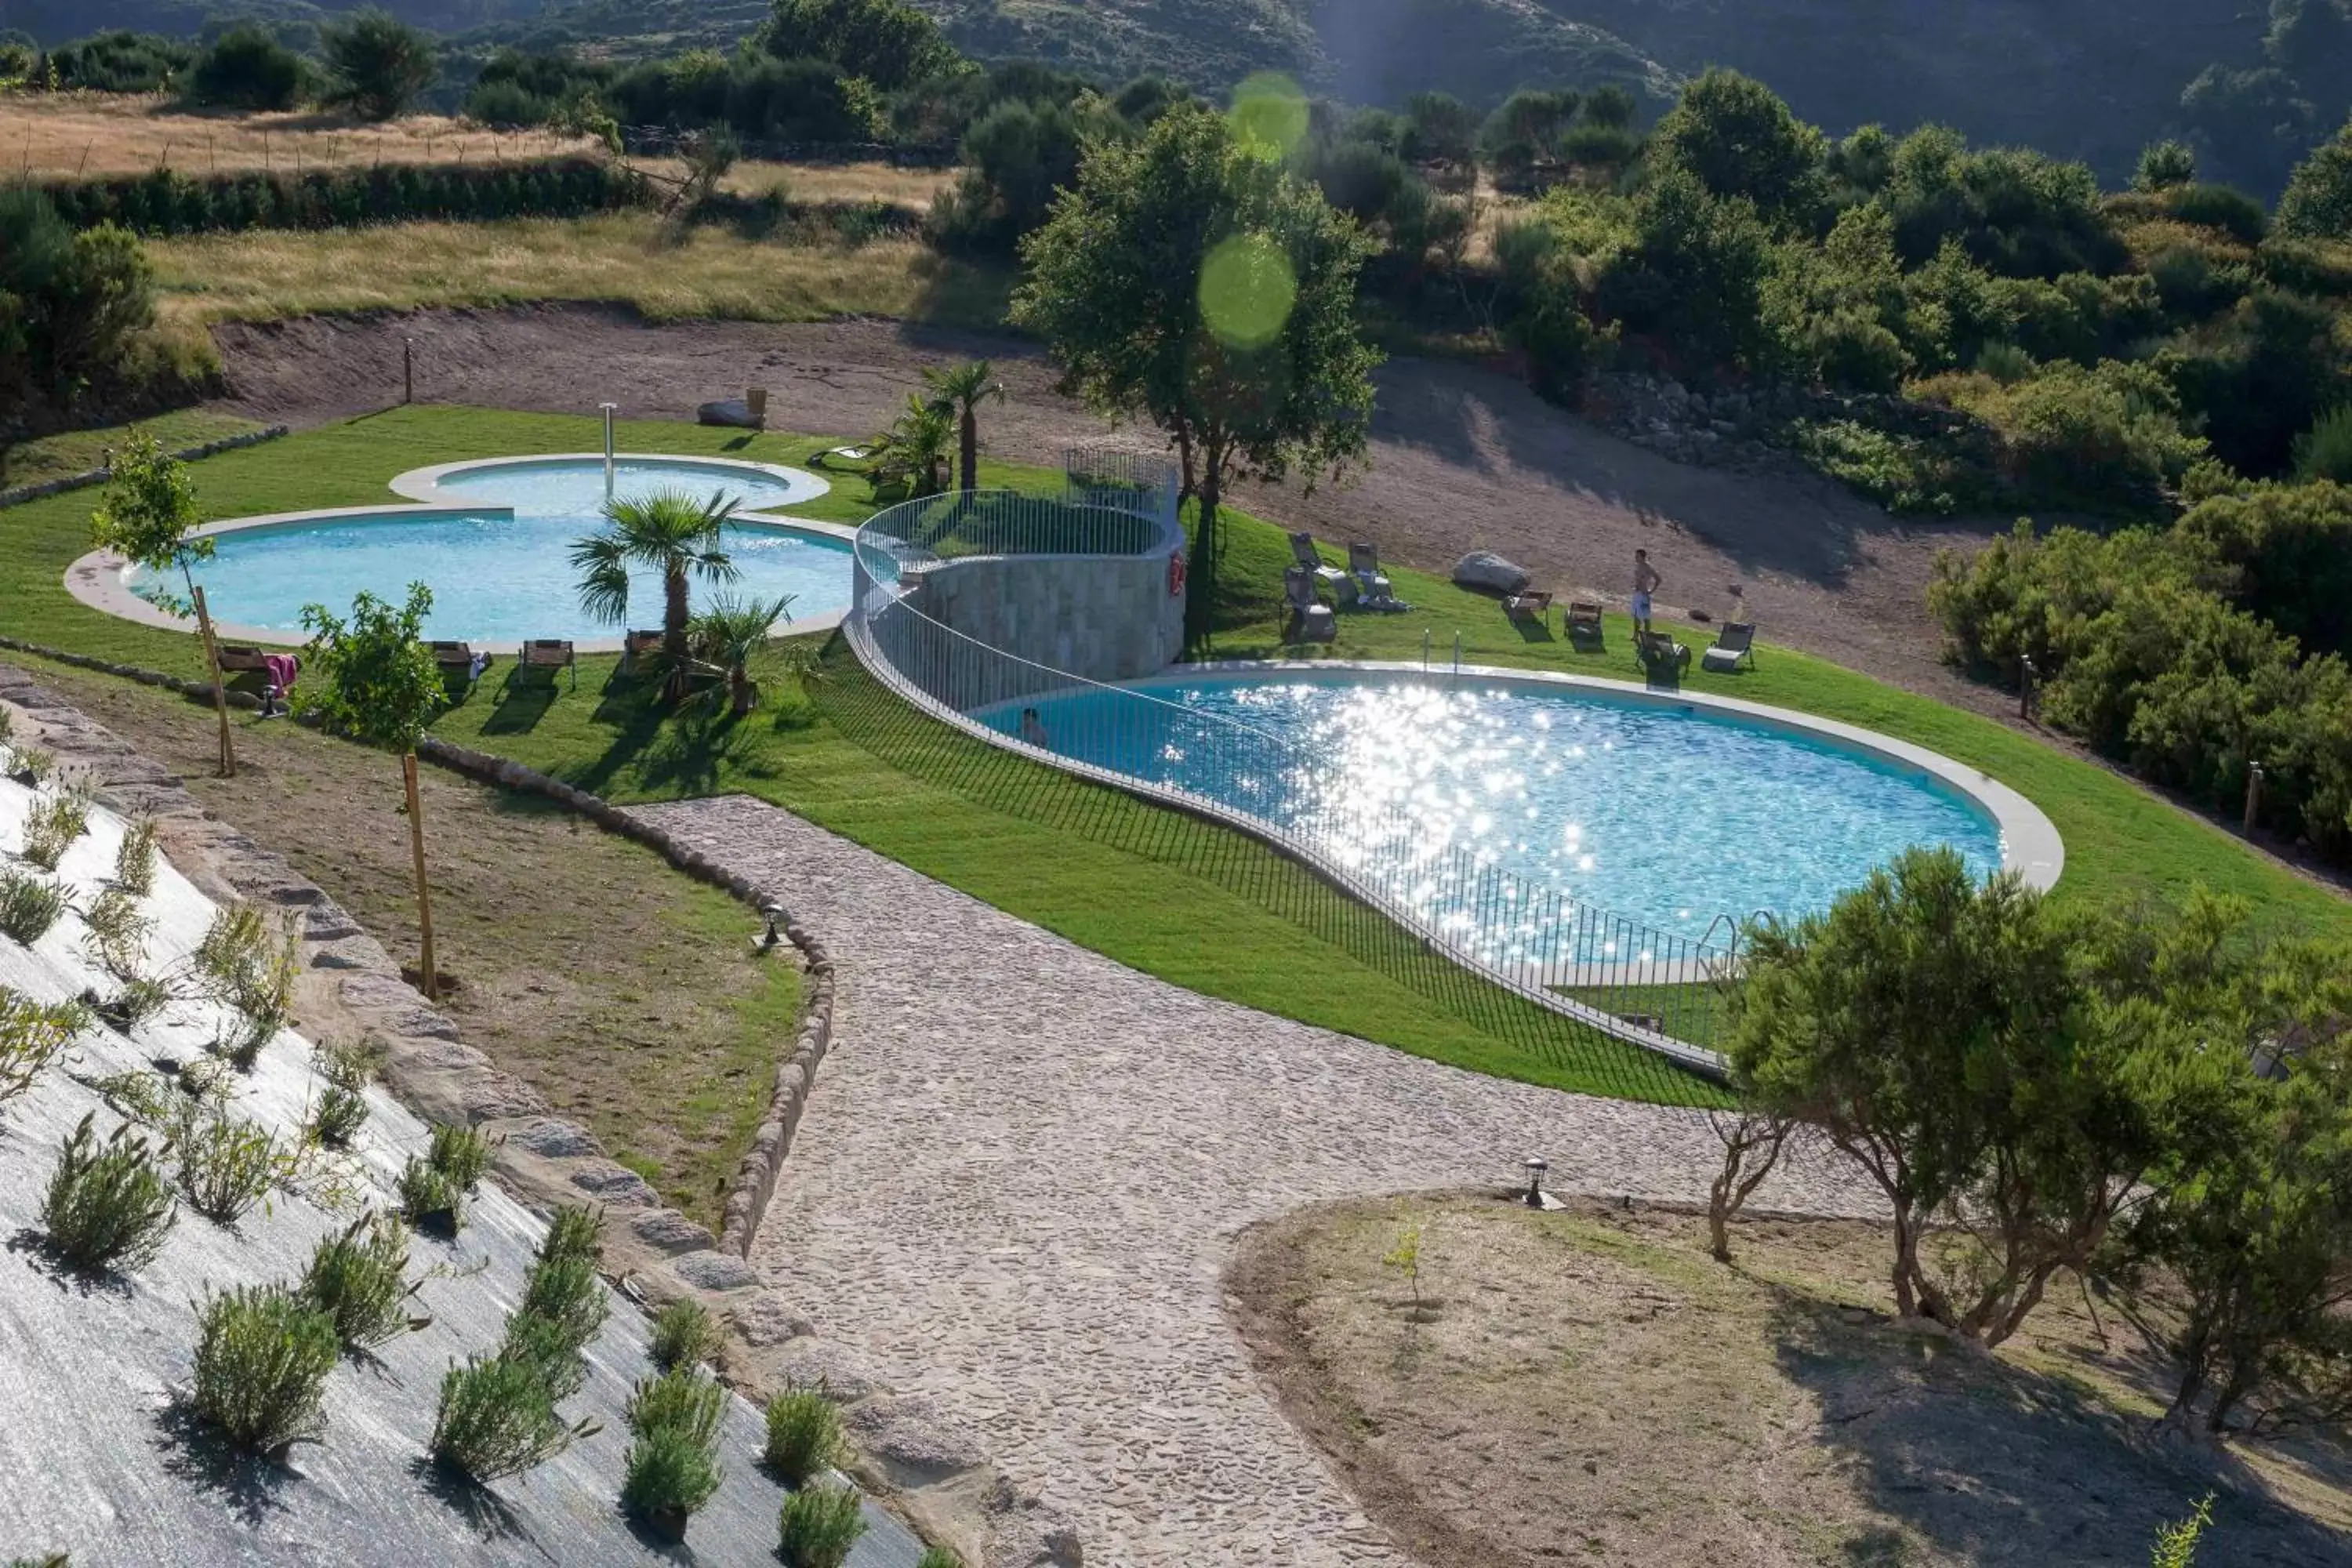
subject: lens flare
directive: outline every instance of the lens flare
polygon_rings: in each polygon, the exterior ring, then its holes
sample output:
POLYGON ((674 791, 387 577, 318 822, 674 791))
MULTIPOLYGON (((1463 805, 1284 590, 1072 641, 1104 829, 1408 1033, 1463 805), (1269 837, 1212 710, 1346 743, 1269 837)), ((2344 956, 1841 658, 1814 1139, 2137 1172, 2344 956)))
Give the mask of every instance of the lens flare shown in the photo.
POLYGON ((1213 250, 1205 262, 1200 286, 1200 297, 1204 321, 1219 339, 1233 346, 1246 349, 1263 347, 1279 336, 1288 320, 1297 297, 1297 282, 1286 257, 1270 238, 1261 235, 1242 235, 1227 240, 1213 250))
POLYGON ((1260 72, 1246 79, 1237 87, 1228 120, 1243 145, 1255 155, 1270 163, 1286 161, 1305 139, 1310 124, 1308 100, 1297 84, 1280 73, 1260 72))

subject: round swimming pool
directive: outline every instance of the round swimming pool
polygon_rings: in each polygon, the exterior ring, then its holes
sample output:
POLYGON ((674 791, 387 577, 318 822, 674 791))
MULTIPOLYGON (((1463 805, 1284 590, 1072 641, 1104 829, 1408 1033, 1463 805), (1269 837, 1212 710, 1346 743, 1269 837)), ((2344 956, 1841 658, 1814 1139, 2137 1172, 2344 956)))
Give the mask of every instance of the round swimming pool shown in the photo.
MULTIPOLYGON (((622 628, 591 619, 582 610, 569 552, 573 542, 604 527, 604 487, 600 457, 506 460, 420 470, 394 480, 394 489, 431 507, 408 506, 227 525, 214 534, 215 557, 195 572, 216 621, 299 639, 302 608, 316 602, 341 613, 362 588, 397 602, 411 581, 425 582, 435 595, 427 635, 497 643, 544 637, 591 642, 618 638, 622 628)), ((698 607, 719 590, 763 598, 790 595, 792 621, 802 625, 839 615, 852 597, 849 539, 782 521, 743 521, 727 530, 726 548, 740 575, 721 588, 696 582, 698 607)), ((736 498, 740 511, 757 513, 813 500, 828 487, 813 476, 770 466, 662 458, 627 458, 615 466, 614 495, 632 500, 667 489, 736 498)), ((642 572, 630 579, 629 625, 658 625, 663 599, 657 577, 642 572)), ((137 574, 125 574, 124 584, 135 593, 142 584, 137 574)))
MULTIPOLYGON (((1979 876, 2003 868, 2003 832, 1989 809, 1952 782, 1881 751, 1741 712, 1602 688, 1433 679, 1395 672, 1272 672, 1174 679, 1032 700, 989 710, 983 721, 1070 758, 1192 793, 1299 833, 1407 894, 1433 924, 1509 929, 1513 912, 1468 905, 1541 889, 1678 937, 1700 940, 1719 917, 1817 912, 1911 846, 1951 846, 1979 876), (1497 867, 1525 880, 1506 895, 1465 874, 1463 867, 1497 867)), ((1517 937, 1539 946, 1528 917, 1517 937)))

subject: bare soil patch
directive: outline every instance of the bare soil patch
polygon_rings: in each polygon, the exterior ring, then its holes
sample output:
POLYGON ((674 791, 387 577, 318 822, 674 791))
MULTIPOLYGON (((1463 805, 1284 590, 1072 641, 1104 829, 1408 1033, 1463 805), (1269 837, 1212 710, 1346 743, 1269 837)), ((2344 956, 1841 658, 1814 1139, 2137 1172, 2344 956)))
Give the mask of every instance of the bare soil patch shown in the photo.
POLYGON ((164 97, 94 94, 18 94, 7 99, 7 132, 0 137, 0 165, 37 180, 142 174, 165 164, 185 174, 371 167, 382 163, 516 162, 597 150, 594 143, 539 130, 499 132, 450 118, 419 115, 377 125, 306 110, 266 113, 184 113, 164 97))
MULTIPOLYGON (((1358 478, 1307 497, 1296 486, 1242 489, 1241 505, 1333 538, 1370 540, 1396 561, 1443 572, 1470 549, 1498 550, 1554 587, 1627 593, 1633 548, 1645 546, 1667 580, 1661 603, 1722 613, 1736 582, 1769 637, 1944 700, 1993 712, 2006 701, 1945 669, 1923 596, 1937 550, 1976 547, 2008 521, 1910 522, 1895 519, 1829 481, 1749 476, 1675 465, 1543 402, 1511 376, 1471 363, 1399 357, 1382 370, 1370 464, 1358 478)), ((522 409, 587 413, 609 396, 631 417, 691 417, 696 404, 757 384, 772 389, 772 421, 793 429, 859 437, 889 424, 926 366, 971 355, 993 358, 1010 394, 982 419, 988 447, 1005 458, 1055 462, 1071 442, 1104 436, 1105 423, 1054 390, 1054 374, 1034 344, 1011 336, 873 319, 793 324, 687 320, 654 325, 627 310, 592 305, 543 305, 496 310, 440 310, 220 324, 215 329, 239 412, 298 424, 369 412, 398 398, 402 338, 416 339, 419 398, 522 409)))
POLYGON ((1991 1356, 1893 1320, 1880 1276, 1886 1246, 1876 1226, 1851 1222, 1749 1221, 1739 1227, 1734 1268, 1707 1258, 1703 1217, 1583 1205, 1543 1215, 1498 1198, 1449 1194, 1312 1207, 1245 1234, 1227 1275, 1229 1310, 1274 1394, 1384 1529, 1433 1568, 1527 1568, 1564 1560, 1634 1568, 1874 1564, 2144 1563, 2156 1529, 2217 1494, 2200 1563, 2277 1566, 2352 1563, 2352 1448, 2321 1438, 2248 1444, 2221 1457, 2155 1434, 2166 1369, 2110 1309, 2093 1313, 2070 1279, 2020 1337, 1991 1356), (1422 1221, 1421 1311, 1401 1270, 1382 1264, 1407 1218, 1422 1221))
MULTIPOLYGON (((758 922, 725 895, 677 875, 649 850, 604 834, 574 816, 426 767, 420 775, 435 913, 436 971, 456 981, 439 1003, 470 1043, 538 1089, 559 1114, 579 1121, 683 1212, 711 1222, 767 1102, 774 1065, 798 1018, 800 979, 790 964, 753 955, 758 922)), ((44 666, 40 678, 156 761, 175 771, 209 811, 279 853, 328 892, 399 959, 412 983, 422 977, 409 848, 397 760, 291 724, 234 715, 239 776, 216 778, 216 720, 207 708, 105 677, 44 666)))

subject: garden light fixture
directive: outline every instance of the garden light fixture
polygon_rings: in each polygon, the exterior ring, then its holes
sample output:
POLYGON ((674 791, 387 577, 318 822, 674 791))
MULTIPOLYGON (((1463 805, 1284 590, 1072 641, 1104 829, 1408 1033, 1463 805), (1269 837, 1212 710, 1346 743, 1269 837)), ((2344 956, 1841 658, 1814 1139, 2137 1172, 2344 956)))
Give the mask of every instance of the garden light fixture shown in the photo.
POLYGON ((1527 1206, 1539 1210, 1546 1207, 1540 1185, 1548 1168, 1548 1162, 1540 1156, 1530 1156, 1523 1163, 1529 1177, 1528 1188, 1523 1200, 1527 1206))

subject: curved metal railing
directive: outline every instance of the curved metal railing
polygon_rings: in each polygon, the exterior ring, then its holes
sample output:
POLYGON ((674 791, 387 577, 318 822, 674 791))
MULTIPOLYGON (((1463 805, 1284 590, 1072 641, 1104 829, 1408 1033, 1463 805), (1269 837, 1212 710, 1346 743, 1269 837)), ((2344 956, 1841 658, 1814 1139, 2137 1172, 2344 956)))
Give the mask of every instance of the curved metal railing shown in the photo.
POLYGON ((1496 863, 1491 853, 1444 833, 1401 793, 1370 794, 1331 762, 1276 733, 997 647, 928 614, 915 583, 940 564, 975 557, 1160 558, 1182 549, 1171 512, 1140 489, 1131 508, 1091 487, 1083 504, 999 492, 932 498, 877 512, 856 535, 856 604, 843 629, 861 662, 877 679, 929 715, 992 745, 1227 826, 1272 845, 1418 937, 1426 948, 1560 1017, 1715 1077, 1723 1062, 1711 1045, 1726 984, 1738 974, 1737 942, 1721 947, 1651 928, 1540 886, 1496 863))

